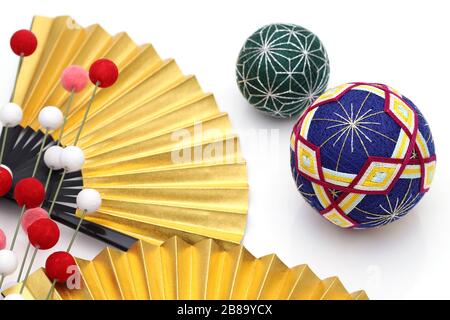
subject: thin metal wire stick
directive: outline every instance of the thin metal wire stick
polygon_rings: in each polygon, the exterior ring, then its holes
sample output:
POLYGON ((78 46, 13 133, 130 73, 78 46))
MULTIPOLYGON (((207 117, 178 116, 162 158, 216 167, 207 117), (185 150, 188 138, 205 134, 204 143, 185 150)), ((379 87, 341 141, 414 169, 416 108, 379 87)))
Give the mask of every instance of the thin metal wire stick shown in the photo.
POLYGON ((26 207, 25 204, 22 208, 20 216, 17 223, 15 231, 12 242, 11 243, 10 250, 12 251, 14 248, 17 238, 21 223, 26 207))
POLYGON ((67 172, 65 169, 64 171, 61 175, 60 181, 59 182, 53 199, 49 210, 49 215, 51 215, 53 211, 56 201, 62 186, 65 176, 67 172))
POLYGON ((97 81, 90 99, 81 124, 74 142, 74 146, 76 146, 80 138, 82 130, 83 130, 85 124, 93 102, 96 95, 96 92, 101 82, 97 81))
POLYGON ((25 252, 25 253, 20 269, 19 274, 17 280, 17 282, 20 282, 24 269, 29 252, 29 251, 31 247, 31 243, 29 241, 25 252))
POLYGON ((46 182, 45 187, 45 191, 47 191, 51 178, 53 171, 54 170, 50 169, 46 182))
POLYGON ((86 210, 83 210, 82 214, 81 214, 79 222, 76 229, 74 233, 67 249, 68 254, 70 252, 78 234, 83 221, 87 212, 86 210))
POLYGON ((66 122, 67 124, 68 115, 70 111, 74 98, 75 92, 76 91, 72 90, 64 113, 64 118, 63 122, 59 135, 58 141, 58 145, 62 145, 62 140, 65 128, 66 122))
POLYGON ((40 160, 41 160, 44 147, 50 130, 46 129, 43 140, 42 140, 40 148, 33 172, 32 177, 35 177, 37 170, 39 166, 40 160))
POLYGON ((35 249, 32 256, 28 269, 23 282, 19 293, 22 294, 26 285, 28 278, 31 272, 32 267, 34 263, 38 250, 38 248, 35 248, 35 249))
POLYGON ((49 300, 51 296, 52 296, 55 289, 55 288, 57 281, 58 280, 54 280, 50 289, 45 300, 49 300))
POLYGON ((20 56, 20 57, 16 73, 16 78, 14 84, 12 93, 10 98, 10 102, 14 102, 13 101, 15 94, 17 86, 18 78, 19 73, 24 59, 24 55, 23 52, 20 56))

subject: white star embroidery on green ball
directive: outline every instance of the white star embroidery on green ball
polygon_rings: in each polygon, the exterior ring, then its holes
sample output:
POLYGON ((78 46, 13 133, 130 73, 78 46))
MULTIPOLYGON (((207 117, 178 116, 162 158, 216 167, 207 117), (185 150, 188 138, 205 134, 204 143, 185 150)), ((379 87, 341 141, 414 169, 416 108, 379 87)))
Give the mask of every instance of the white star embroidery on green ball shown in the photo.
POLYGON ((240 53, 236 70, 238 84, 241 91, 248 101, 259 110, 277 117, 288 118, 298 114, 312 103, 318 96, 324 92, 327 86, 329 75, 329 66, 328 57, 322 43, 313 33, 299 26, 283 24, 274 24, 263 27, 252 35, 246 42, 240 53))

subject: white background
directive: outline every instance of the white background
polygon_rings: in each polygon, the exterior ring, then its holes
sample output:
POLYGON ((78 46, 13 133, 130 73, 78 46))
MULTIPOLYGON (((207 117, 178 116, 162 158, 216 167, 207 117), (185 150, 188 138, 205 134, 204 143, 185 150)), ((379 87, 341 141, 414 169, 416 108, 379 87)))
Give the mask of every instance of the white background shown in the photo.
MULTIPOLYGON (((338 275, 349 290, 365 289, 372 299, 449 298, 450 262, 450 210, 449 193, 450 175, 448 77, 450 73, 450 25, 448 1, 283 1, 279 0, 265 1, 131 1, 80 1, 14 1, 0 2, 0 102, 7 103, 11 91, 17 60, 9 51, 9 37, 17 29, 28 28, 33 15, 70 15, 84 26, 98 22, 112 34, 126 30, 137 43, 152 42, 162 57, 175 57, 185 74, 196 74, 205 90, 214 93, 222 109, 230 114, 234 127, 241 135, 243 151, 248 162, 251 196, 248 228, 244 243, 257 256, 275 252, 290 266, 307 262, 320 277, 338 275), (352 81, 382 82, 394 87, 414 101, 421 109, 430 123, 437 147, 438 169, 432 189, 415 209, 403 220, 378 230, 360 231, 341 230, 327 222, 306 205, 298 193, 290 174, 289 155, 289 135, 294 122, 269 118, 253 110, 242 97, 236 85, 234 67, 238 53, 245 39, 260 26, 273 22, 282 22, 299 24, 315 32, 324 43, 331 61, 331 86, 352 81), (279 140, 254 142, 248 130, 279 129, 279 140)), ((0 201, 0 225, 10 236, 19 210, 11 203, 0 201)), ((103 246, 100 242, 81 236, 73 252, 78 256, 91 259, 103 246)), ((60 249, 64 248, 72 232, 64 228, 60 249)), ((43 265, 47 254, 40 254, 35 267, 43 265)), ((23 252, 25 240, 22 234, 17 250, 23 252)))

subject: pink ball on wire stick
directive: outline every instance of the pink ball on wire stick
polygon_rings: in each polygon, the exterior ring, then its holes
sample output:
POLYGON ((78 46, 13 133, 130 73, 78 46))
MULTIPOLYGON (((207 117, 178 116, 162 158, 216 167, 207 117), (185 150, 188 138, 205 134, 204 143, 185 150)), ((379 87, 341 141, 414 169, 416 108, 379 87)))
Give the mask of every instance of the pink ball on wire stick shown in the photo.
POLYGON ((61 83, 65 90, 69 91, 69 92, 73 91, 77 93, 81 91, 85 88, 87 84, 89 79, 89 75, 87 71, 81 67, 76 65, 73 65, 66 68, 63 72, 61 76, 61 83))
POLYGON ((30 209, 26 211, 25 212, 22 219, 21 224, 23 230, 27 235, 28 231, 28 228, 36 221, 42 219, 48 219, 49 217, 48 212, 45 210, 39 207, 31 209, 30 209))
POLYGON ((1 250, 5 249, 7 241, 6 238, 6 236, 2 229, 0 229, 0 250, 1 250))

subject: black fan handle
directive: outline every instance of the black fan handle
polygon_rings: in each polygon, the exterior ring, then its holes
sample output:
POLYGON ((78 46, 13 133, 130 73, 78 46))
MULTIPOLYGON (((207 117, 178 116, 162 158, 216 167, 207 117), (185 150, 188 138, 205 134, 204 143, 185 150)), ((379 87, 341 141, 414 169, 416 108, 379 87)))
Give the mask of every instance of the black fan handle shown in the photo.
MULTIPOLYGON (((84 220, 81 225, 80 232, 103 242, 107 244, 115 247, 123 251, 126 251, 138 240, 134 238, 98 224, 84 220)), ((78 217, 72 214, 64 212, 56 212, 51 214, 51 218, 56 221, 73 229, 76 228, 80 220, 78 217)))

